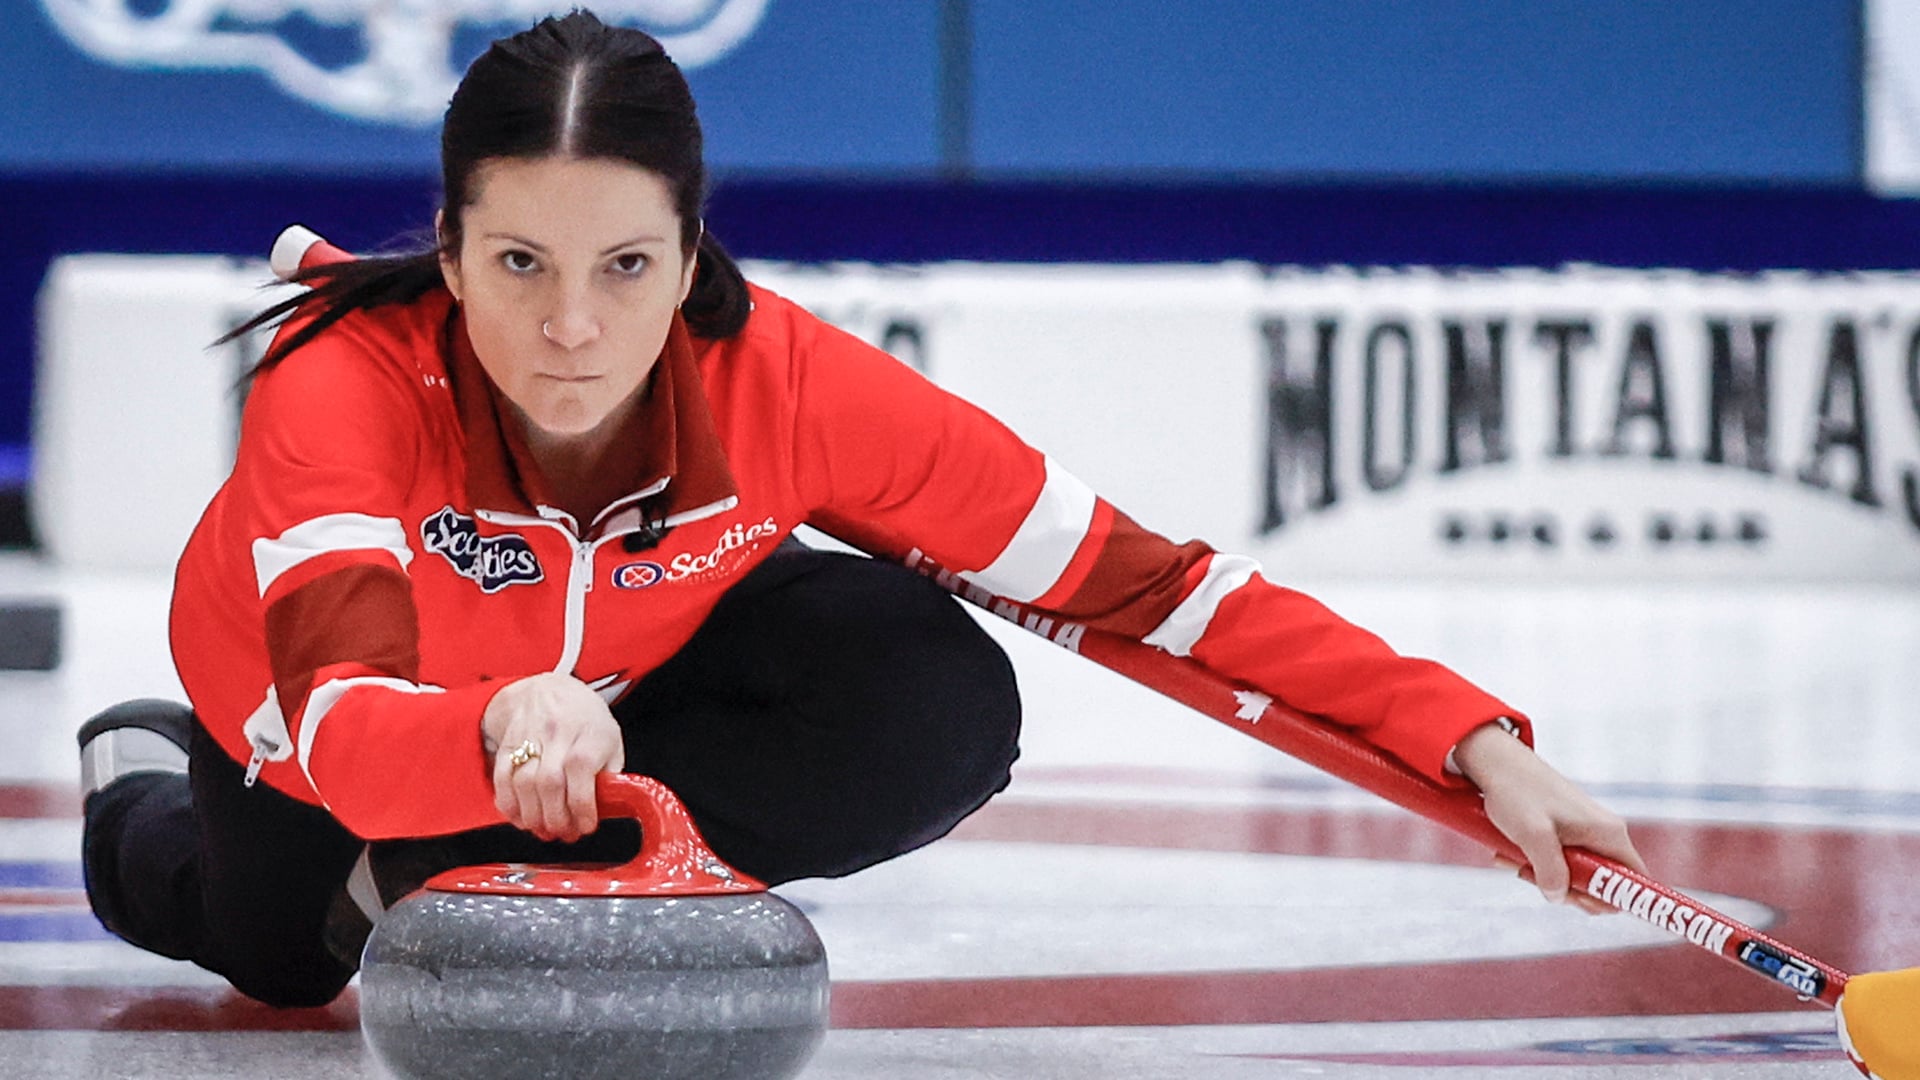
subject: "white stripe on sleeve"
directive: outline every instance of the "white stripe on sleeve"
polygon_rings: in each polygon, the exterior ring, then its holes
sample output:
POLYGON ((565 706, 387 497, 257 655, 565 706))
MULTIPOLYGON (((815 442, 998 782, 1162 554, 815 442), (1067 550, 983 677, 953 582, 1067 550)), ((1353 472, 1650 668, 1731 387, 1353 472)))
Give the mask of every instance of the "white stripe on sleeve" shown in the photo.
POLYGON ((282 280, 289 280, 300 268, 306 254, 315 244, 323 242, 318 234, 304 226, 295 224, 287 227, 277 238, 270 252, 269 265, 273 273, 282 280))
POLYGON ((326 716, 344 694, 357 687, 378 686, 404 693, 417 694, 444 693, 444 688, 432 685, 418 684, 391 677, 367 676, 333 680, 313 689, 309 694, 303 711, 298 740, 298 761, 310 784, 314 782, 310 769, 310 758, 317 733, 326 716))
POLYGON ((338 551, 365 550, 383 550, 392 555, 404 571, 413 557, 402 522, 393 518, 379 518, 357 513, 341 513, 318 517, 294 526, 275 538, 254 540, 252 553, 260 595, 264 596, 277 578, 311 558, 338 551))
POLYGON ((1091 488, 1047 457, 1044 484, 1038 498, 1009 543, 992 564, 975 573, 960 575, 1000 596, 1016 602, 1030 602, 1047 593, 1062 577, 1091 528, 1097 500, 1091 488))
POLYGON ((1146 644, 1158 647, 1176 656, 1188 656, 1194 646, 1207 630, 1221 602, 1232 592, 1248 582, 1261 568, 1258 562, 1245 556, 1215 553, 1201 582, 1168 616, 1162 623, 1142 639, 1146 644))

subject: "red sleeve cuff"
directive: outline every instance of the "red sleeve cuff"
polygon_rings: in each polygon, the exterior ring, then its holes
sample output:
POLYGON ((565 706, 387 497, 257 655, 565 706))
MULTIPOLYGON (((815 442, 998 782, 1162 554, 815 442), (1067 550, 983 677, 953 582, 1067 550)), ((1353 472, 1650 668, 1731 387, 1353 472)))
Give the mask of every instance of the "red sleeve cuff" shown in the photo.
POLYGON ((495 805, 491 774, 482 745, 481 719, 492 697, 508 683, 491 681, 441 693, 406 694, 377 687, 359 687, 342 696, 328 716, 309 763, 312 779, 334 817, 356 835, 367 840, 440 835, 500 824, 504 821, 495 805))

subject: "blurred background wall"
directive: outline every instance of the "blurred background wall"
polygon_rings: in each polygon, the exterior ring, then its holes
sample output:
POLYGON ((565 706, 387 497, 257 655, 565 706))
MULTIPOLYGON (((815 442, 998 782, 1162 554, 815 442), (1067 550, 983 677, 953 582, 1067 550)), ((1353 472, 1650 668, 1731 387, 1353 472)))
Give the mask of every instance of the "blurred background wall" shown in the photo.
MULTIPOLYGON (((716 174, 709 224, 741 257, 789 261, 1203 263, 1549 268, 1574 263, 1716 271, 1910 269, 1920 265, 1920 206, 1900 195, 1920 174, 1920 101, 1904 71, 1918 18, 1883 0, 1430 0, 1187 0, 602 0, 598 13, 655 31, 689 70, 716 174)), ((13 490, 0 530, 17 544, 29 536, 17 493, 30 474, 36 297, 53 258, 73 252, 196 253, 260 257, 281 226, 301 220, 346 247, 370 250, 429 224, 437 199, 435 123, 454 78, 489 39, 522 27, 550 5, 509 0, 21 0, 0 53, 0 325, 0 488, 13 490)))

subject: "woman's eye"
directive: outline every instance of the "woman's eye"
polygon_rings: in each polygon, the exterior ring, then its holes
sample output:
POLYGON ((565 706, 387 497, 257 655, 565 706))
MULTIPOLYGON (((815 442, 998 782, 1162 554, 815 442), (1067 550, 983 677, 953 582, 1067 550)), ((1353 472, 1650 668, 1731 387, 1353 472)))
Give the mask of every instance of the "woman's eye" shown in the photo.
POLYGON ((631 276, 637 275, 645 269, 648 260, 645 255, 637 253, 629 253, 615 257, 612 262, 612 266, 618 273, 631 276))
POLYGON ((535 259, 528 251, 505 251, 500 257, 503 265, 509 270, 515 273, 526 273, 535 268, 535 259))

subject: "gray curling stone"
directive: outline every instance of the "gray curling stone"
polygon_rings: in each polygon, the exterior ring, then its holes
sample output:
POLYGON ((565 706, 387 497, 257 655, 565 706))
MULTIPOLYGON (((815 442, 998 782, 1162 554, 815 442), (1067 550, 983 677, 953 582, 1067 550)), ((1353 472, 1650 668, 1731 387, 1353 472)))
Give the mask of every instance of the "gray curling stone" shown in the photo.
POLYGON ((706 846, 676 796, 650 777, 605 775, 598 785, 602 815, 640 818, 644 845, 635 861, 617 867, 508 864, 462 869, 439 875, 381 916, 362 954, 360 1024, 374 1055, 386 1069, 405 1080, 635 1079, 784 1080, 798 1073, 817 1049, 827 1023, 828 979, 824 947, 802 912, 720 861, 706 846))

